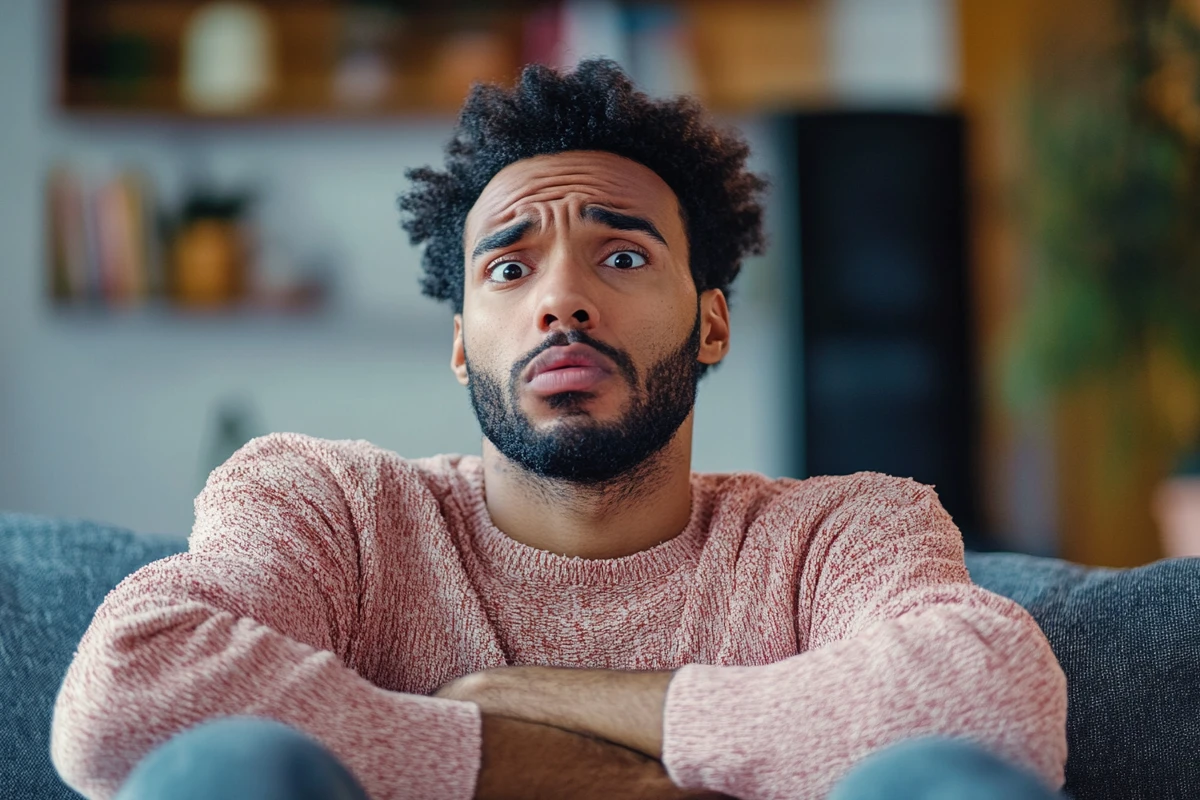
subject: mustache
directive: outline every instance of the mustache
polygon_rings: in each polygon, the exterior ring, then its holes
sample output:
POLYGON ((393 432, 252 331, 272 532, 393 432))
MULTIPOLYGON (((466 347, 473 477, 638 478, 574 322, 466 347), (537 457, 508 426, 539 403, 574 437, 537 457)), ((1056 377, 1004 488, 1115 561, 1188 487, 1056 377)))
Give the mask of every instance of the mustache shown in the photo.
POLYGON ((551 347, 562 346, 578 343, 590 346, 608 358, 616 365, 631 387, 637 387, 637 372, 631 357, 624 351, 598 340, 581 330, 573 329, 569 331, 554 331, 539 345, 516 362, 510 372, 510 386, 516 386, 521 374, 532 361, 551 347))

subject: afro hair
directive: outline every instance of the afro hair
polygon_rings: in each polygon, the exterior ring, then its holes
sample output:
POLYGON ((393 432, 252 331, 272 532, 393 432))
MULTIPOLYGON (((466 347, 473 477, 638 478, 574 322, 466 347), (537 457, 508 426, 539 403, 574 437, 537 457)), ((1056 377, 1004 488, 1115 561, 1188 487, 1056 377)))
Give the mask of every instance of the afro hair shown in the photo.
POLYGON ((453 136, 446 146, 445 171, 425 167, 406 171, 413 187, 397 201, 412 244, 424 245, 422 293, 462 310, 465 263, 463 239, 466 216, 490 180, 507 165, 532 157, 578 150, 606 151, 639 162, 662 178, 678 198, 689 245, 690 269, 698 292, 716 288, 727 294, 746 254, 761 254, 765 248, 761 195, 768 183, 744 167, 750 148, 737 132, 718 128, 706 119, 700 103, 687 96, 659 102, 638 91, 616 63, 602 58, 583 61, 573 72, 562 73, 540 65, 526 66, 514 88, 475 84, 464 104, 453 136))

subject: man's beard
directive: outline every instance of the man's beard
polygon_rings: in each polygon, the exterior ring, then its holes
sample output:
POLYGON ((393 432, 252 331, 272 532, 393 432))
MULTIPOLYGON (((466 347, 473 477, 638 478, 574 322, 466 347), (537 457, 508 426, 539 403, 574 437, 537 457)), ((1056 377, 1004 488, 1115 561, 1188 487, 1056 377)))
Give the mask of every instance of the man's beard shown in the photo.
POLYGON ((506 389, 497 378, 467 362, 469 398, 484 435, 506 458, 541 478, 593 486, 638 475, 649 459, 668 444, 693 409, 701 367, 697 359, 700 346, 700 310, 687 340, 648 370, 644 392, 639 386, 637 370, 626 352, 596 340, 583 331, 554 332, 542 344, 512 365, 506 389), (600 424, 582 408, 591 395, 585 392, 562 392, 545 398, 549 405, 564 415, 545 430, 538 430, 520 408, 518 391, 522 373, 529 363, 548 348, 576 343, 587 344, 613 361, 629 387, 632 398, 625 413, 615 421, 600 424))

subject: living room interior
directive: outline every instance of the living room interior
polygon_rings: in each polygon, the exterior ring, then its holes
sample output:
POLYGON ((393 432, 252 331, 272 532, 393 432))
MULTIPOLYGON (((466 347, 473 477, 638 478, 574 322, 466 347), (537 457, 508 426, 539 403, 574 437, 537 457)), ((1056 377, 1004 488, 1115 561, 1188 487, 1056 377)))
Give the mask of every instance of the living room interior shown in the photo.
MULTIPOLYGON (((11 258, 1 277, 0 508, 100 520, 149 533, 187 532, 193 499, 209 471, 249 437, 279 430, 376 441, 407 456, 478 450, 466 397, 445 373, 451 315, 417 292, 419 257, 399 229, 394 203, 408 169, 437 161, 458 101, 474 76, 510 78, 520 60, 607 49, 659 94, 690 90, 749 139, 754 167, 769 176, 768 253, 745 265, 733 305, 737 355, 706 379, 699 396, 696 469, 795 476, 861 469, 901 472, 942 489, 970 544, 1128 567, 1165 555, 1163 519, 1158 491, 1196 449, 1198 369, 1189 328, 1162 331, 1119 306, 1119 283, 1074 283, 1052 299, 1039 290, 1058 277, 1045 253, 1063 234, 1043 198, 1069 195, 1082 173, 1035 180, 1037 158, 1070 128, 1035 130, 1034 101, 1075 81, 1051 57, 1070 48, 1123 70, 1101 22, 1080 26, 1068 12, 951 1, 762 3, 739 13, 720 3, 684 3, 633 12, 602 3, 530 4, 432 14, 419 3, 256 5, 281 64, 262 63, 261 88, 221 88, 224 79, 195 55, 190 79, 181 53, 203 51, 200 25, 186 51, 190 3, 15 4, 7 13, 4 237, 11 258), (913 299, 916 315, 937 318, 925 339, 941 391, 872 444, 848 441, 884 407, 898 413, 904 387, 865 380, 854 402, 825 398, 844 413, 826 418, 821 392, 879 372, 869 359, 899 367, 904 355, 825 350, 802 309, 826 307, 824 275, 849 275, 853 261, 883 264, 854 279, 864 301, 850 333, 869 337, 871 287, 896 299, 929 281, 946 294, 913 299), (83 222, 126 198, 136 200, 135 277, 104 284, 83 222), (204 220, 225 217, 247 243, 228 282, 178 269, 181 251, 204 253, 204 220), (857 124, 862 146, 926 170, 918 188, 898 175, 828 149, 857 124), (844 187, 843 219, 806 227, 800 197, 810 197, 818 214, 834 206, 797 185, 844 187), (891 232, 898 209, 939 203, 954 217, 936 227, 906 218, 906 241, 891 232), (1107 325, 1125 326, 1076 353, 1050 354, 1035 338, 1074 341, 1107 325), (1064 330, 1034 328, 1046 302, 1064 330), (893 196, 871 211, 854 198, 893 196), (901 199, 886 184, 889 174, 912 195, 901 199), (1144 333, 1154 344, 1124 342, 1144 333)), ((1195 268, 1149 273, 1159 294, 1183 293, 1195 268)), ((1168 97, 1163 68, 1146 85, 1168 97)), ((1108 103, 1097 86, 1077 96, 1108 103)))
MULTIPOLYGON (((1200 542, 1200 241, 1192 223, 1200 186, 1200 6, 1181 0, 1036 3, 1031 0, 745 0, 489 2, 402 0, 162 0, 5 0, 0 27, 0 243, 0 512, 70 531, 72 546, 84 546, 90 525, 133 535, 140 560, 176 552, 192 526, 193 502, 210 472, 250 439, 278 430, 373 442, 408 457, 479 452, 481 435, 466 394, 449 373, 452 313, 419 293, 420 257, 399 225, 396 204, 410 168, 440 163, 456 110, 474 80, 511 81, 524 62, 566 66, 589 54, 614 58, 653 96, 692 93, 749 141, 752 168, 768 176, 767 254, 749 259, 734 287, 732 356, 699 384, 693 469, 798 478, 876 469, 934 485, 973 553, 1006 553, 1091 568, 1118 568, 1138 588, 1138 568, 1169 576, 1145 592, 1164 608, 1123 622, 1126 633, 1154 618, 1178 703, 1170 728, 1173 764, 1200 745, 1200 723, 1179 722, 1200 707, 1200 687, 1177 666, 1196 662, 1200 542)), ((1095 739, 1077 797, 1102 797, 1099 763, 1117 751, 1095 739)), ((1024 592, 988 563, 981 573, 1036 605, 1055 593, 1024 592)), ((1168 685, 1165 676, 1124 698, 1129 712, 1168 685)), ((54 647, 69 647, 87 621, 79 616, 54 647)), ((95 592, 122 577, 118 571, 88 578, 95 592)), ((1072 611, 1115 598, 1099 588, 1072 611)), ((1196 760, 1169 785, 1200 778, 1196 760)), ((1151 772, 1162 754, 1138 755, 1151 772)))

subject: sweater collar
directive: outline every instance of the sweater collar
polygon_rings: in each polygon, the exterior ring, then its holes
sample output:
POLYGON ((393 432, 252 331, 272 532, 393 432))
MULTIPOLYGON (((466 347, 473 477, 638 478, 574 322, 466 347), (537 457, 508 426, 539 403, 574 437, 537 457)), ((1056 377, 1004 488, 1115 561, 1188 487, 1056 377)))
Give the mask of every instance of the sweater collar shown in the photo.
POLYGON ((456 466, 461 480, 455 482, 473 550, 481 563, 496 574, 522 583, 597 586, 633 585, 656 579, 696 563, 707 535, 709 504, 703 481, 693 472, 691 481, 691 511, 687 525, 679 534, 648 549, 622 557, 607 559, 588 559, 561 555, 535 548, 512 539, 493 524, 487 509, 482 460, 479 456, 462 457, 456 466))

